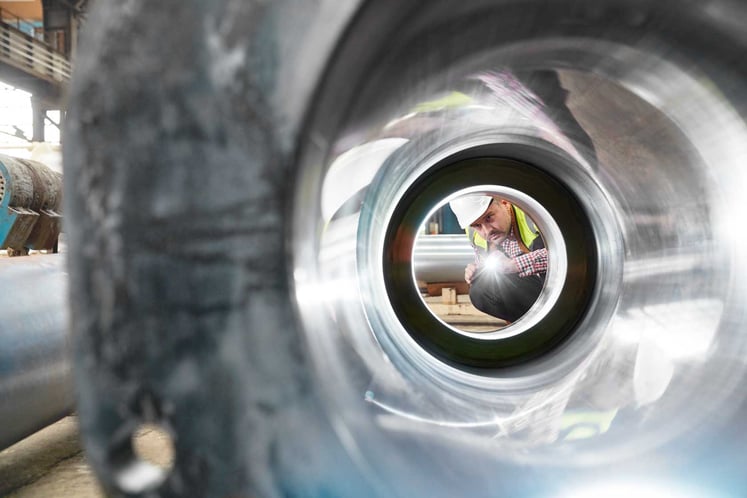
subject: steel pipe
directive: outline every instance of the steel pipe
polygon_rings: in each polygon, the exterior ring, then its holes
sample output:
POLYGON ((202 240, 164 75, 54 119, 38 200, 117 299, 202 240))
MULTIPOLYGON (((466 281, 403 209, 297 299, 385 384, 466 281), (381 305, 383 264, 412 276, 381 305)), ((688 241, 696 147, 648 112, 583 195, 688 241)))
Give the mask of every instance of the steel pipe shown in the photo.
POLYGON ((4 289, 3 298, 0 302, 0 401, 0 448, 6 447, 70 413, 73 408, 73 386, 68 335, 67 280, 63 255, 36 255, 20 258, 0 257, 0 288, 4 289))
POLYGON ((62 182, 62 174, 36 161, 21 159, 0 155, 0 248, 6 248, 15 253, 27 253, 29 249, 47 250, 56 248, 61 226, 62 182))
POLYGON ((628 494, 642 496, 664 489, 676 495, 737 496, 747 487, 747 399, 743 388, 747 375, 747 246, 740 238, 747 180, 747 66, 736 63, 747 49, 745 4, 728 0, 464 0, 288 1, 168 0, 151 4, 101 0, 89 19, 90 35, 78 56, 65 152, 72 286, 81 418, 88 455, 107 492, 115 496, 188 494, 219 498, 227 496, 587 496, 610 496, 625 482, 628 494), (401 313, 387 270, 411 276, 411 243, 430 209, 448 196, 473 189, 517 191, 542 205, 559 225, 566 268, 547 279, 550 296, 506 329, 477 336, 436 328, 422 302, 401 313), (174 436, 176 459, 170 474, 154 472, 131 451, 130 437, 143 422, 158 422, 174 436), (461 350, 460 358, 446 358, 450 346, 461 350), (430 332, 431 349, 417 342, 430 332))
POLYGON ((466 265, 474 261, 475 254, 465 234, 460 235, 420 235, 416 240, 412 257, 415 280, 421 280, 425 282, 462 282, 464 278, 464 272, 466 265))

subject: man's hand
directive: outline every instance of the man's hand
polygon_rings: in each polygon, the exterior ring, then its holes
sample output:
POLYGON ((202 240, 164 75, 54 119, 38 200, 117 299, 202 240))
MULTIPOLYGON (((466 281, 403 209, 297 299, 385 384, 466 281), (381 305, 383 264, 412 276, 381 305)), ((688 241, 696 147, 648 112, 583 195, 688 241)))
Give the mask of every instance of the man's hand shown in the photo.
POLYGON ((465 269, 464 277, 466 282, 471 285, 475 272, 476 274, 477 268, 475 264, 474 264, 468 264, 465 269))
POLYGON ((508 257, 501 252, 497 251, 490 253, 484 264, 486 269, 491 269, 498 273, 510 274, 511 273, 518 273, 520 269, 515 260, 508 257))
POLYGON ((472 281, 484 271, 502 274, 517 273, 521 270, 520 269, 515 260, 512 259, 497 251, 491 253, 481 266, 479 268, 474 264, 469 264, 466 266, 464 276, 465 280, 468 284, 472 284, 472 281))

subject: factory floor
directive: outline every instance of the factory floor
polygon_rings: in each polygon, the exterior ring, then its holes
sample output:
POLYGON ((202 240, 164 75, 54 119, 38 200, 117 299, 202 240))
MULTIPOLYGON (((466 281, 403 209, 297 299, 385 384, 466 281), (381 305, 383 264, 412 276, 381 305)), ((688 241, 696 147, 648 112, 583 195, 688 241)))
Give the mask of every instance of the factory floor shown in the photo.
POLYGON ((479 311, 470 302, 469 295, 464 295, 455 293, 450 297, 446 297, 446 292, 444 296, 433 296, 423 295, 423 299, 431 312, 443 321, 455 328, 468 332, 491 332, 506 326, 506 322, 479 311))
MULTIPOLYGON (((87 462, 80 443, 76 416, 69 416, 0 452, 0 496, 8 498, 105 498, 87 462)), ((145 431, 137 436, 136 444, 144 458, 156 464, 164 466, 169 464, 171 450, 163 436, 156 431, 145 431)))

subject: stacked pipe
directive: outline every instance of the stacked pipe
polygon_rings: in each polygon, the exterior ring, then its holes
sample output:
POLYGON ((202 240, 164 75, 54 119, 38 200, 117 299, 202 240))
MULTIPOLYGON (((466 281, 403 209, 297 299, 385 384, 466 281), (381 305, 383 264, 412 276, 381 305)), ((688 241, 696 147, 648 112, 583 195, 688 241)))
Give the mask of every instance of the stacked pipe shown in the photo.
POLYGON ((56 251, 61 226, 62 174, 54 171, 43 164, 35 161, 19 159, 0 154, 0 249, 8 249, 9 255, 26 254, 29 249, 56 251))

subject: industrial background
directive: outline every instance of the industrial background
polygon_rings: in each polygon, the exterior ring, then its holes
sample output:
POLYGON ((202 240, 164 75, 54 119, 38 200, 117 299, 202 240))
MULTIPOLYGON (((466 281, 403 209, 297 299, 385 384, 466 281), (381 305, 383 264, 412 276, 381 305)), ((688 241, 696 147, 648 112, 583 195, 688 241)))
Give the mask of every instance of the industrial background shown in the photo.
POLYGON ((64 237, 60 237, 62 213, 62 171, 60 141, 72 68, 78 43, 78 34, 85 21, 89 1, 14 0, 0 2, 0 252, 3 277, 3 295, 13 300, 3 309, 8 320, 0 329, 0 398, 2 426, 0 462, 0 496, 65 497, 104 496, 85 461, 74 412, 69 340, 65 334, 67 315, 52 311, 64 309, 67 285, 57 272, 63 268, 64 237))
POLYGON ((747 184, 747 5, 729 0, 218 0, 0 0, 0 496, 19 497, 332 497, 616 497, 747 497, 747 334, 747 247, 742 232, 747 184), (522 316, 505 320, 478 310, 464 267, 482 262, 448 202, 473 193, 510 200, 513 228, 519 216, 544 243, 548 254, 539 296, 522 316))

